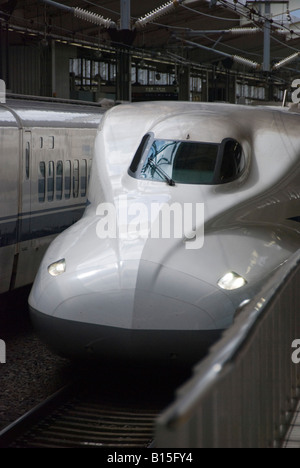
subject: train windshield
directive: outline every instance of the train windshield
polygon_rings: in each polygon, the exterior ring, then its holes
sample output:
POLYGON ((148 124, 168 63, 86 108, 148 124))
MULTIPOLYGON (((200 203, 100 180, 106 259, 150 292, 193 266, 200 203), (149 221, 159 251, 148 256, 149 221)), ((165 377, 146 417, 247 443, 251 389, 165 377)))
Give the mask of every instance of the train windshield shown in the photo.
POLYGON ((157 181, 163 181, 170 180, 178 183, 187 184, 195 184, 210 185, 226 183, 235 179, 244 171, 245 165, 245 160, 243 151, 241 145, 235 140, 230 138, 223 140, 220 144, 216 143, 195 142, 189 141, 174 141, 170 140, 154 139, 151 134, 147 134, 143 139, 136 153, 129 170, 129 174, 136 178, 141 179, 157 181))

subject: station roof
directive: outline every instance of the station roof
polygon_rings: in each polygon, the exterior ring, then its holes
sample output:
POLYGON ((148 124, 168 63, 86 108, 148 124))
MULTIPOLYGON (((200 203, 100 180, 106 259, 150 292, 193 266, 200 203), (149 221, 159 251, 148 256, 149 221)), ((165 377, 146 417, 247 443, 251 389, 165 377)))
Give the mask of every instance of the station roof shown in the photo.
MULTIPOLYGON (((130 47, 155 53, 169 54, 199 63, 210 64, 229 58, 228 67, 232 66, 228 55, 238 55, 259 65, 263 64, 264 42, 264 27, 266 18, 264 1, 228 0, 130 0, 102 0, 96 1, 60 0, 56 2, 45 0, 0 0, 0 24, 3 29, 7 28, 15 30, 16 41, 21 34, 29 39, 47 42, 53 38, 72 44, 92 44, 96 47, 126 44, 130 47), (128 1, 131 5, 129 30, 121 30, 121 4, 128 1), (150 13, 167 5, 172 10, 162 15, 158 15, 150 22, 142 26, 138 20, 150 13), (91 18, 82 18, 86 12, 95 13, 98 21, 100 15, 104 20, 100 25, 90 21, 91 18), (228 31, 240 27, 255 28, 246 34, 240 30, 228 31), (74 12, 77 7, 85 12, 81 15, 74 12), (112 21, 105 22, 107 18, 112 21), (113 27, 106 28, 108 24, 113 27)), ((272 17, 271 32, 271 66, 300 51, 300 11, 295 6, 298 0, 271 0, 271 12, 277 15, 272 17)), ((296 75, 300 64, 299 58, 296 54, 288 66, 289 73, 296 75)), ((242 62, 237 66, 246 67, 250 65, 242 62)))

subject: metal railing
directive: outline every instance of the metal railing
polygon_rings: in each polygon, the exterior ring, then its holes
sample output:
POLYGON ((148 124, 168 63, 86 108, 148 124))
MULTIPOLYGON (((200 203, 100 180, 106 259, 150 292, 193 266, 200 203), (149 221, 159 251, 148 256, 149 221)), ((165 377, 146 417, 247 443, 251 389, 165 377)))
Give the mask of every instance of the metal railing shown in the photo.
POLYGON ((211 350, 207 358, 194 368, 193 377, 177 391, 177 400, 161 414, 156 422, 156 447, 161 448, 213 448, 230 447, 241 448, 280 447, 286 433, 299 397, 300 367, 292 362, 292 342, 300 337, 300 250, 280 267, 262 288, 260 295, 245 306, 237 317, 233 325, 226 331, 221 339, 211 350))

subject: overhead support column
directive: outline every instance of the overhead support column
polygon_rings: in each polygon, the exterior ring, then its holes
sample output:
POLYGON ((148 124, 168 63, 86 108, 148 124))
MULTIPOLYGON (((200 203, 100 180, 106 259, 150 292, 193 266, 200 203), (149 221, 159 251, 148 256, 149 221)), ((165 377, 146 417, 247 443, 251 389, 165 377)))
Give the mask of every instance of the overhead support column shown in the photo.
POLYGON ((190 67, 188 66, 183 66, 180 70, 178 78, 179 86, 179 101, 190 101, 190 67))
POLYGON ((52 66, 52 81, 51 79, 52 87, 52 97, 56 97, 56 57, 55 42, 53 39, 51 42, 51 52, 52 62, 51 60, 52 66))
POLYGON ((270 21, 271 17, 271 5, 269 1, 265 1, 265 16, 266 18, 264 26, 264 56, 263 67, 263 71, 268 72, 270 72, 270 64, 271 58, 270 54, 271 44, 271 25, 270 21))
POLYGON ((132 36, 131 25, 131 0, 120 0, 120 7, 121 17, 120 21, 119 42, 124 44, 123 48, 119 43, 117 46, 117 83, 116 96, 117 100, 126 101, 131 101, 131 55, 129 47, 126 47, 126 44, 130 44, 132 36))
MULTIPOLYGON (((5 81, 6 77, 5 75, 4 58, 4 53, 5 49, 6 48, 2 47, 0 49, 0 79, 1 79, 5 81)), ((0 24, 0 44, 3 44, 4 42, 2 26, 1 22, 0 24)))
POLYGON ((7 88, 9 88, 9 51, 8 30, 8 26, 7 24, 5 30, 2 24, 0 24, 0 42, 1 46, 0 53, 0 79, 4 80, 6 84, 7 88))
POLYGON ((204 102, 208 102, 209 100, 209 73, 207 69, 204 76, 203 74, 202 76, 201 95, 201 101, 204 102))
POLYGON ((130 30, 131 28, 131 6, 130 1, 132 0, 120 0, 121 23, 121 30, 130 30))
POLYGON ((124 47, 118 49, 116 55, 117 59, 116 84, 117 87, 116 92, 116 99, 122 101, 131 101, 131 57, 130 50, 124 46, 124 47))

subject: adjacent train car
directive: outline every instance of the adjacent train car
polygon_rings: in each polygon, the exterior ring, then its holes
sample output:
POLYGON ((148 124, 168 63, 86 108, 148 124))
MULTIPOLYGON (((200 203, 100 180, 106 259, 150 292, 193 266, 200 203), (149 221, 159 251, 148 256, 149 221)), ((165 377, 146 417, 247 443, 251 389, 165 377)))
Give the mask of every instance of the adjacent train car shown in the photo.
POLYGON ((41 335, 56 351, 67 356, 161 360, 197 358, 232 323, 239 308, 259 291, 264 281, 300 247, 300 142, 299 133, 300 115, 286 110, 217 104, 167 102, 128 104, 110 110, 102 121, 96 138, 88 205, 82 219, 59 236, 51 245, 41 264, 29 298, 32 319, 41 335))
POLYGON ((88 184, 96 131, 104 112, 100 107, 12 99, 0 105, 0 145, 1 165, 0 178, 1 186, 0 209, 0 293, 31 283, 34 278, 46 248, 56 235, 78 220, 83 213, 86 201, 88 184))

